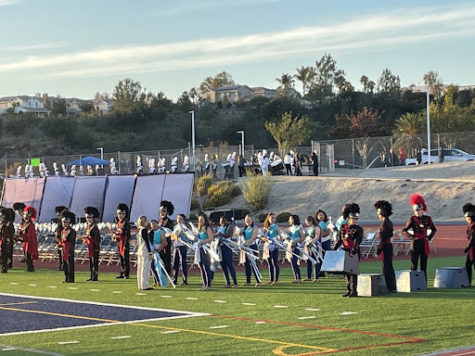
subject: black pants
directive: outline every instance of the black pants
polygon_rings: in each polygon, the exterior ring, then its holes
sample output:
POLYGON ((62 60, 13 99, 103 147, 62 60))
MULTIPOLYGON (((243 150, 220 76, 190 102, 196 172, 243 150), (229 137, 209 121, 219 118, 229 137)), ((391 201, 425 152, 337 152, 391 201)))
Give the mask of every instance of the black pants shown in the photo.
POLYGON ((161 252, 160 251, 160 256, 164 264, 165 268, 165 269, 170 276, 171 276, 171 268, 172 260, 171 251, 172 247, 171 238, 169 237, 167 237, 167 245, 165 249, 161 252))
POLYGON ((2 241, 1 250, 1 255, 2 273, 3 273, 7 272, 8 268, 8 253, 9 247, 6 241, 2 241))
POLYGON ((395 274, 392 262, 393 254, 393 248, 392 244, 384 244, 382 247, 382 253, 384 254, 383 267, 383 272, 385 279, 387 287, 390 291, 395 291, 396 287, 395 274))
POLYGON ((26 257, 27 271, 29 272, 33 272, 35 271, 32 258, 30 253, 26 253, 26 257))
POLYGON ((286 172, 287 175, 292 175, 291 164, 285 164, 286 172))
POLYGON ((65 282, 68 283, 72 283, 75 281, 74 268, 74 253, 69 255, 67 261, 64 261, 63 267, 64 265, 65 282))
POLYGON ((13 241, 13 244, 12 242, 7 250, 7 254, 8 264, 7 268, 10 269, 12 269, 13 265, 12 263, 13 261, 13 257, 14 247, 15 243, 13 241))
POLYGON ((243 166, 238 166, 239 170, 239 177, 247 176, 246 175, 245 167, 243 166))
MULTIPOLYGON (((261 281, 255 271, 251 264, 250 258, 246 253, 245 258, 245 269, 246 279, 246 283, 250 283, 251 281, 251 269, 253 273, 257 283, 261 283, 261 281)), ((257 251, 257 247, 254 243, 253 245, 250 245, 249 248, 255 251, 257 251)))
MULTIPOLYGON (((472 275, 472 265, 475 269, 475 263, 474 259, 470 259, 470 257, 467 253, 466 263, 465 265, 467 273, 469 284, 470 285, 471 285, 472 275)), ((475 249, 475 248, 472 247, 472 249, 475 249)))
POLYGON ((91 280, 96 281, 98 280, 98 275, 99 255, 99 248, 93 248, 93 255, 90 259, 89 257, 90 273, 90 278, 91 280))
POLYGON ((64 266, 63 265, 62 250, 63 249, 58 249, 57 252, 58 250, 59 264, 59 270, 63 270, 64 266))
POLYGON ((358 276, 353 274, 347 274, 345 273, 344 275, 347 287, 348 292, 353 295, 357 295, 357 280, 358 276))
POLYGON ((411 270, 416 271, 417 269, 419 257, 420 259, 420 263, 421 271, 423 271, 426 279, 426 284, 427 282, 427 261, 428 257, 426 253, 425 252, 425 244, 424 239, 417 239, 413 241, 411 252, 411 270))
POLYGON ((121 273, 120 274, 125 277, 129 277, 130 269, 130 247, 127 243, 124 248, 124 254, 122 255, 119 253, 121 269, 121 273))
POLYGON ((318 169, 318 165, 313 165, 313 172, 315 176, 318 176, 319 174, 318 169))
POLYGON ((175 248, 174 259, 173 263, 174 273, 174 283, 176 284, 177 282, 179 269, 181 264, 182 272, 182 278, 184 283, 188 282, 187 281, 187 276, 188 274, 186 261, 187 255, 187 247, 185 246, 180 246, 175 248))

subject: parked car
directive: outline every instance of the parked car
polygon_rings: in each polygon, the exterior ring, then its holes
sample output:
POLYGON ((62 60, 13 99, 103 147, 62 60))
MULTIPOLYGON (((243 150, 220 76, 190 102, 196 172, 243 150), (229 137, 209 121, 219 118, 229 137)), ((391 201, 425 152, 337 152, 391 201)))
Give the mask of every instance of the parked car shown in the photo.
MULTIPOLYGON (((453 148, 444 148, 443 150, 444 162, 463 161, 475 161, 475 156, 467 153, 459 149, 453 148)), ((432 163, 439 163, 439 149, 432 149, 430 159, 432 163)), ((428 154, 427 149, 421 149, 421 164, 428 164, 428 154)), ((417 158, 408 158, 404 161, 406 165, 417 165, 417 158)))

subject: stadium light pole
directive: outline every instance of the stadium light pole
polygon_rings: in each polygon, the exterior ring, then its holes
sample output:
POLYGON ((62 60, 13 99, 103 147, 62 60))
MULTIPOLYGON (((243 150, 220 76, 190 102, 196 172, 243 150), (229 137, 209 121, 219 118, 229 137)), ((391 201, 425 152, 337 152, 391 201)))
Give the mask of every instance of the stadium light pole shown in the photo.
MULTIPOLYGON (((427 134, 427 138, 428 160, 428 164, 431 164, 431 151, 430 132, 430 88, 428 84, 427 89, 427 134)), ((422 161, 422 156, 421 159, 422 161)))
MULTIPOLYGON (((100 155, 102 161, 104 158, 104 148, 102 147, 100 147, 95 149, 100 150, 101 156, 100 155)), ((103 168, 103 165, 101 165, 101 168, 103 168)))
POLYGON ((189 111, 189 112, 191 115, 192 134, 192 156, 194 172, 196 170, 196 166, 195 149, 195 111, 193 110, 189 111))
POLYGON ((241 134, 241 153, 243 159, 244 157, 245 150, 244 146, 245 142, 244 137, 244 132, 242 129, 241 131, 237 131, 236 133, 241 134))

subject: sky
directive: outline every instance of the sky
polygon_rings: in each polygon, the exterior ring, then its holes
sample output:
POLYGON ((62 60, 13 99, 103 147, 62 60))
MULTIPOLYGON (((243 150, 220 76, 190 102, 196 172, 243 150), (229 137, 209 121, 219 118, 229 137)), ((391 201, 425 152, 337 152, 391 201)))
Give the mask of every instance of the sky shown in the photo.
MULTIPOLYGON (((330 53, 351 83, 360 90, 360 76, 365 75, 376 82, 385 67, 400 76, 402 86, 422 84, 424 74, 430 70, 436 71, 445 84, 475 85, 475 2, 471 0, 433 1, 411 0, 388 1, 370 0, 166 0, 0 0, 0 96, 47 94, 90 99, 98 92, 111 94, 116 84, 124 78, 131 78, 153 93, 163 92, 174 101, 184 91, 199 86, 203 79, 223 71, 230 73, 237 84, 275 88, 280 84, 275 80, 285 73, 293 74, 302 66, 311 66, 326 53, 330 53)), ((302 85, 296 81, 296 90, 302 85)))

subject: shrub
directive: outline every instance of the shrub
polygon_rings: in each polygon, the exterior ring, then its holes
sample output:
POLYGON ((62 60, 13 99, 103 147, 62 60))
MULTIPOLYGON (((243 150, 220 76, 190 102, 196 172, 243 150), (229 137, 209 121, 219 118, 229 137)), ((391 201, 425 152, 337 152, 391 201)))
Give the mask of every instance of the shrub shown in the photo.
POLYGON ((209 188, 212 184, 212 176, 208 174, 209 175, 204 175, 199 178, 198 179, 195 184, 195 189, 197 193, 199 196, 203 196, 207 192, 209 188))
POLYGON ((277 223, 281 223, 288 222, 289 218, 291 215, 291 213, 287 212, 281 212, 283 213, 279 213, 276 217, 276 221, 277 223))
POLYGON ((268 201, 269 193, 270 195, 271 183, 269 177, 260 176, 248 177, 244 182, 242 191, 245 200, 252 206, 256 209, 259 210, 263 209, 266 205, 268 201))
POLYGON ((190 208, 190 210, 194 210, 199 208, 200 205, 197 199, 193 198, 191 201, 190 208))
POLYGON ((221 206, 226 204, 231 201, 231 193, 230 189, 231 185, 226 181, 211 185, 208 189, 208 199, 205 203, 206 206, 221 206))

